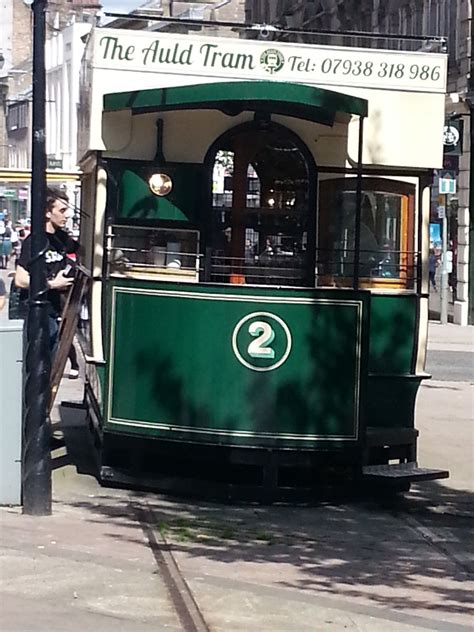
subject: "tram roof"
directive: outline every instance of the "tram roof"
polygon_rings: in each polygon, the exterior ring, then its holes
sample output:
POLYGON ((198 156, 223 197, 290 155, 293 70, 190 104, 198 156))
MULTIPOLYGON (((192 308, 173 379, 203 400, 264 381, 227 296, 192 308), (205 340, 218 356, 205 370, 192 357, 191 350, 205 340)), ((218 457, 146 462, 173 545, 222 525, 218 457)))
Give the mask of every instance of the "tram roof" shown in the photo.
POLYGON ((274 81, 243 81, 239 82, 221 82, 113 93, 104 95, 104 111, 109 112, 131 108, 133 114, 177 110, 204 109, 215 109, 231 115, 236 115, 243 111, 261 111, 290 116, 328 125, 333 125, 336 113, 354 114, 365 117, 368 113, 368 101, 361 98, 317 87, 295 83, 274 81))

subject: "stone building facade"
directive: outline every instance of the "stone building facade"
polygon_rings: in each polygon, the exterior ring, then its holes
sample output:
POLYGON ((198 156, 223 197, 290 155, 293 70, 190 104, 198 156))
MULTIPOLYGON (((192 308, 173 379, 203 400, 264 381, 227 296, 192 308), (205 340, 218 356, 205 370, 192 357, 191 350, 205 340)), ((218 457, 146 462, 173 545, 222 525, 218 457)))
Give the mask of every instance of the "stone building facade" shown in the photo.
MULTIPOLYGON (((0 0, 1 18, 0 49, 3 66, 0 70, 0 170, 4 170, 0 179, 0 208, 16 219, 28 215, 29 195, 29 182, 27 176, 19 175, 15 172, 28 170, 31 165, 32 72, 32 7, 23 0, 0 0)), ((46 132, 49 145, 48 151, 58 164, 57 154, 71 155, 69 144, 64 142, 65 134, 57 134, 56 125, 51 126, 51 110, 66 110, 64 95, 73 95, 72 84, 79 80, 71 77, 71 87, 54 93, 54 98, 48 84, 55 83, 58 72, 66 72, 69 67, 73 48, 69 40, 62 49, 58 44, 64 40, 59 36, 68 25, 92 23, 99 6, 95 0, 52 0, 47 4, 46 21, 47 38, 46 51, 46 82, 48 87, 46 132), (51 150, 52 138, 59 140, 51 150)), ((71 113, 67 115, 72 122, 67 129, 74 129, 75 105, 71 103, 71 113)), ((78 61, 74 72, 78 75, 78 61)))
MULTIPOLYGON (((1 62, 0 71, 0 167, 8 167, 9 161, 9 151, 11 143, 8 138, 6 121, 9 101, 11 97, 12 90, 17 91, 17 85, 20 91, 24 87, 25 79, 29 74, 29 67, 24 62, 31 58, 32 40, 32 21, 31 8, 22 0, 0 0, 0 58, 1 62)), ((31 86, 31 81, 29 77, 26 81, 31 86)))
MULTIPOLYGON (((137 7, 127 15, 132 16, 137 13, 155 18, 159 17, 195 20, 242 23, 245 19, 245 0, 149 0, 141 3, 137 0, 137 7)), ((157 21, 136 20, 121 17, 108 24, 116 28, 125 28, 137 30, 153 30, 157 28, 163 31, 184 32, 190 30, 184 25, 179 25, 170 23, 165 26, 163 22, 157 26, 157 21)), ((237 31, 233 33, 227 29, 225 36, 238 35, 237 31)), ((217 25, 214 30, 216 35, 220 34, 217 25)))

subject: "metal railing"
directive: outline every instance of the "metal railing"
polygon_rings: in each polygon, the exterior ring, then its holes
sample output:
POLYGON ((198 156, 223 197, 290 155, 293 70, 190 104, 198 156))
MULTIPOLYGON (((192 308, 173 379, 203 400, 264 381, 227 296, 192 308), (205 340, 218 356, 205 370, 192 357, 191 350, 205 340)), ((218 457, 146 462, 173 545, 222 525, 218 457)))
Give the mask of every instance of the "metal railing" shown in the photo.
POLYGON ((356 277, 361 287, 391 287, 414 289, 420 276, 420 255, 416 251, 377 249, 360 249, 357 263, 355 250, 346 248, 317 249, 314 256, 306 251, 293 253, 273 251, 264 252, 259 255, 249 254, 243 257, 235 257, 209 247, 204 254, 184 249, 183 244, 176 244, 176 248, 152 245, 144 246, 139 239, 130 239, 128 235, 123 239, 112 237, 107 248, 109 273, 118 276, 131 276, 153 278, 181 275, 184 280, 236 284, 305 287, 317 286, 357 288, 356 277))

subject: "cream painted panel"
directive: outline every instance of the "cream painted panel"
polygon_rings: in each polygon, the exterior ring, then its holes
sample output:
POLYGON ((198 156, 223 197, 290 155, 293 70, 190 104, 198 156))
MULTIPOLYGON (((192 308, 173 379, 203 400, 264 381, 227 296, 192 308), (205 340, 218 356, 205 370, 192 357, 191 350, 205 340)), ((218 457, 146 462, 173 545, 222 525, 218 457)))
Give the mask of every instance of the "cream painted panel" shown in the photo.
POLYGON ((116 112, 111 112, 105 113, 103 117, 102 134, 104 145, 107 151, 119 152, 125 150, 129 144, 132 136, 132 117, 131 110, 121 110, 116 112))
MULTIPOLYGON (((402 166, 417 168, 438 168, 442 166, 442 129, 444 121, 444 100, 441 95, 413 94, 377 91, 365 91, 364 97, 369 98, 370 113, 364 128, 364 163, 369 165, 402 166)), ((166 121, 165 132, 165 151, 169 160, 183 159, 182 147, 187 148, 186 162, 197 162, 205 153, 203 146, 208 138, 213 139, 239 123, 253 119, 252 113, 244 113, 236 117, 229 117, 217 111, 204 110, 164 113, 161 117, 166 121), (167 139, 170 134, 173 139, 172 143, 167 139)), ((348 127, 343 123, 335 123, 333 127, 318 125, 290 117, 274 116, 274 120, 295 131, 312 151, 317 163, 322 166, 341 166, 354 164, 357 160, 359 125, 358 118, 354 116, 348 127)), ((152 148, 156 142, 154 124, 158 114, 132 116, 132 139, 129 145, 130 129, 125 113, 109 113, 104 115, 102 136, 105 150, 116 152, 126 149, 126 155, 131 158, 151 158, 155 155, 152 148), (115 125, 116 135, 112 130, 113 120, 121 120, 120 125, 115 125)))
POLYGON ((347 157, 348 127, 346 123, 336 122, 332 127, 284 116, 276 116, 272 117, 274 121, 283 125, 294 132, 306 145, 311 152, 318 166, 336 166, 343 167, 346 165, 347 157))
MULTIPOLYGON (((371 90, 348 90, 346 91, 369 100, 369 115, 364 125, 364 147, 363 160, 365 164, 393 166, 403 166, 417 168, 442 168, 442 132, 444 124, 444 96, 420 93, 407 93, 371 90)), ((358 122, 355 118, 349 125, 349 156, 352 161, 357 161, 358 139, 358 122)))
MULTIPOLYGON (((156 122, 159 117, 164 121, 163 138, 163 153, 168 161, 201 163, 212 143, 225 132, 243 123, 253 121, 253 113, 245 112, 233 118, 218 111, 203 110, 193 111, 178 111, 160 114, 154 113, 131 116, 125 110, 120 112, 106 113, 103 118, 104 137, 107 141, 104 156, 133 159, 152 160, 156 153, 156 122)), ((273 120, 294 132, 308 147, 318 165, 345 166, 347 158, 347 125, 336 122, 333 128, 285 116, 274 116, 273 120)))
MULTIPOLYGON (((334 91, 366 98, 369 102, 369 116, 365 126, 364 160, 365 164, 437 168, 441 166, 442 154, 442 129, 444 122, 444 96, 440 94, 413 93, 382 90, 345 87, 334 91)), ((123 88, 130 90, 205 83, 209 81, 204 77, 195 77, 187 75, 161 75, 128 71, 108 71, 96 68, 93 75, 90 138, 90 149, 104 149, 104 143, 102 139, 102 115, 103 94, 116 92, 123 88)), ((349 158, 353 161, 357 159, 358 132, 358 118, 354 117, 349 126, 349 158)), ((327 153, 317 150, 319 164, 340 164, 340 153, 342 149, 336 150, 334 146, 328 146, 327 153), (336 155, 331 154, 335 149, 336 155)), ((208 112, 207 124, 213 116, 217 117, 222 116, 230 120, 238 120, 215 112, 208 112)), ((335 124, 334 129, 338 128, 340 124, 335 124)), ((182 113, 186 119, 189 114, 182 113)), ((327 133, 332 137, 333 131, 327 133)), ((309 125, 301 121, 301 125, 309 125)))
MULTIPOLYGON (((253 120, 253 113, 245 112, 238 116, 231 117, 215 111, 182 111, 166 114, 162 116, 164 123, 164 152, 167 159, 171 161, 202 162, 211 144, 221 135, 227 131, 245 122, 253 120)), ((275 116, 271 118, 295 133, 307 146, 313 155, 317 164, 323 165, 328 164, 344 166, 347 154, 347 126, 338 122, 332 127, 324 126, 294 118, 282 116, 275 116)))
POLYGON ((421 245, 422 257, 422 293, 429 293, 428 265, 429 249, 429 233, 430 211, 431 200, 430 193, 430 188, 426 187, 423 192, 422 199, 422 206, 421 213, 422 211, 423 237, 423 241, 421 245))
MULTIPOLYGON (((369 115, 364 127, 364 163, 368 165, 399 166, 418 168, 438 168, 442 166, 442 129, 444 122, 444 95, 347 88, 343 91, 369 100, 369 115)), ((161 117, 166 121, 165 138, 165 151, 170 151, 169 160, 183 159, 182 146, 190 153, 186 160, 190 162, 198 161, 205 153, 203 146, 204 139, 213 138, 241 122, 252 119, 252 113, 245 113, 237 117, 229 117, 217 111, 197 111, 166 113, 161 117), (168 134, 172 134, 173 144, 167 140, 168 134)), ((296 132, 309 147, 319 165, 340 166, 354 164, 357 159, 359 127, 358 117, 353 117, 349 124, 348 134, 346 124, 337 122, 333 127, 318 125, 289 117, 275 116, 274 120, 280 122, 296 132), (342 142, 330 142, 336 139, 342 142)), ((156 142, 154 124, 158 114, 141 115, 132 117, 132 131, 124 118, 126 113, 117 112, 104 115, 100 133, 102 149, 115 152, 127 149, 124 153, 131 158, 153 158, 152 145, 156 142), (113 117, 121 121, 115 134, 111 130, 113 117), (130 133, 134 137, 129 141, 130 133)), ((96 70, 96 75, 102 75, 105 83, 93 91, 93 111, 102 101, 104 92, 113 92, 117 87, 107 86, 107 82, 114 73, 96 70)), ((189 83, 191 77, 166 76, 173 85, 189 83)), ((141 76, 140 88, 146 89, 153 83, 153 75, 141 76)), ((90 144, 95 144, 97 118, 92 116, 90 144)), ((133 73, 127 73, 132 79, 133 73)))
POLYGON ((230 129, 245 122, 253 120, 253 113, 246 112, 234 117, 228 116, 218 111, 208 110, 201 110, 197 111, 181 111, 173 113, 169 113, 162 117, 164 121, 164 154, 167 160, 202 163, 209 148, 216 139, 230 129))
POLYGON ((155 157, 157 134, 156 127, 157 113, 152 113, 135 116, 123 117, 123 123, 118 124, 119 117, 116 118, 117 114, 130 112, 124 109, 123 111, 103 114, 103 129, 108 131, 108 136, 109 142, 105 144, 104 155, 108 157, 116 157, 141 160, 151 160, 155 157), (115 125, 115 133, 112 132, 115 125))
MULTIPOLYGON (((108 157, 115 157, 145 160, 151 160, 156 156, 157 140, 156 123, 158 119, 163 119, 163 151, 165 158, 169 161, 198 163, 202 162, 210 145, 222 134, 229 129, 244 122, 253 120, 253 113, 243 113, 237 117, 231 117, 217 111, 198 110, 200 111, 178 111, 160 114, 154 113, 131 116, 125 127, 119 126, 115 128, 115 137, 110 133, 110 144, 106 144, 104 155, 108 157), (117 145, 123 135, 128 139, 127 145, 119 149, 117 145)), ((104 118, 104 129, 111 130, 116 123, 108 117, 113 113, 105 113, 104 118)))
POLYGON ((94 225, 94 240, 95 246, 93 260, 91 299, 91 326, 92 358, 86 358, 89 360, 93 359, 98 362, 104 362, 102 319, 102 301, 103 281, 98 279, 102 274, 103 253, 102 239, 105 227, 105 219, 107 192, 107 172, 103 169, 99 169, 97 175, 96 202, 94 225))
POLYGON ((428 333, 428 323, 429 311, 428 298, 421 298, 419 304, 418 338, 418 343, 416 359, 416 367, 415 372, 419 375, 425 373, 426 356, 428 333))
POLYGON ((213 81, 206 77, 200 77, 196 76, 137 72, 128 70, 106 70, 94 67, 92 76, 91 95, 89 146, 89 150, 104 150, 105 146, 102 137, 102 121, 103 95, 124 91, 143 90, 155 88, 175 87, 177 86, 219 82, 226 81, 226 79, 217 77, 213 81))

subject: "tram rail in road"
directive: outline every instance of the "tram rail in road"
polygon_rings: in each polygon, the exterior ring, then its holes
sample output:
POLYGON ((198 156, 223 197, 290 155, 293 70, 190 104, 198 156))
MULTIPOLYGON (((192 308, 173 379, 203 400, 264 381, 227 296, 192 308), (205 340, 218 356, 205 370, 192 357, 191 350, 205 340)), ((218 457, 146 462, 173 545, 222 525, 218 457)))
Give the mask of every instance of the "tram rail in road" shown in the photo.
POLYGON ((182 626, 183 632, 210 632, 210 629, 173 555, 172 549, 164 536, 156 526, 157 522, 151 507, 133 507, 142 529, 147 539, 162 578, 167 588, 172 603, 182 626))

